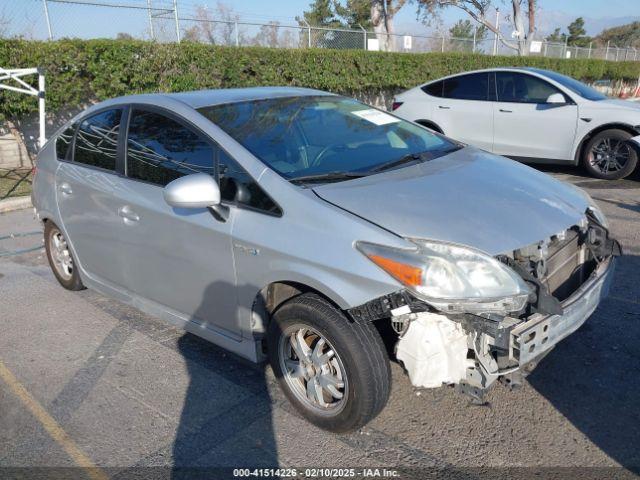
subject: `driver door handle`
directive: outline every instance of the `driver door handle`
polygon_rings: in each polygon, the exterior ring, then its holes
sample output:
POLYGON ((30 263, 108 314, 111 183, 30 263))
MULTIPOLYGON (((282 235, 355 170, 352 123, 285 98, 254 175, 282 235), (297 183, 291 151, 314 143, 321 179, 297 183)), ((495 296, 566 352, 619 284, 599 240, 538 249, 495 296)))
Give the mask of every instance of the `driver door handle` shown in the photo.
POLYGON ((512 110, 504 109, 501 108, 499 111, 503 113, 512 113, 512 110))
POLYGON ((442 109, 450 109, 450 107, 449 106, 445 106, 439 105, 439 107, 437 108, 442 109))
POLYGON ((129 224, 134 223, 139 221, 140 219, 139 215, 132 210, 130 206, 126 205, 118 208, 118 215, 123 218, 125 224, 129 224))

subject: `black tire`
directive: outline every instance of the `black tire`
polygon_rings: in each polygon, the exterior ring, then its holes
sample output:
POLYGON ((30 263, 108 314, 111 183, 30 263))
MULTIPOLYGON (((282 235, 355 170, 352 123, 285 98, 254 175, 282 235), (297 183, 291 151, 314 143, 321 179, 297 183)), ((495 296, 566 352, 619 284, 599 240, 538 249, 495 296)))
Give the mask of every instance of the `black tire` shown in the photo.
POLYGON ((632 147, 625 144, 633 135, 626 131, 618 129, 610 129, 600 132, 595 135, 586 143, 582 156, 582 164, 589 174, 594 177, 607 180, 615 180, 624 178, 631 174, 636 167, 638 160, 638 153, 632 147), (594 148, 602 149, 602 146, 608 144, 612 146, 608 153, 612 153, 618 147, 616 160, 623 164, 621 169, 610 170, 615 163, 608 163, 606 159, 606 155, 595 153, 594 148), (620 155, 624 152, 624 157, 620 155))
POLYGON ((66 243, 64 236, 58 226, 53 221, 47 220, 44 226, 44 239, 47 258, 54 275, 60 284, 66 289, 74 291, 78 291, 85 288, 82 282, 74 259, 68 247, 67 252, 71 262, 71 266, 68 272, 64 273, 57 262, 54 243, 54 236, 61 236, 66 243))
MULTIPOLYGON (((309 421, 320 428, 334 432, 348 432, 362 427, 376 416, 385 406, 389 396, 391 384, 391 374, 389 362, 383 342, 375 327, 370 323, 360 323, 351 321, 338 309, 329 302, 317 294, 307 293, 296 297, 284 303, 274 314, 268 329, 268 347, 270 363, 284 393, 298 411, 309 421), (289 345, 287 329, 295 329, 301 325, 309 327, 327 340, 328 347, 335 351, 335 357, 344 369, 344 382, 346 393, 338 403, 342 408, 336 411, 322 412, 308 404, 308 400, 300 399, 294 388, 285 377, 281 360, 281 345, 289 345)), ((309 382, 298 380, 302 385, 309 382)))

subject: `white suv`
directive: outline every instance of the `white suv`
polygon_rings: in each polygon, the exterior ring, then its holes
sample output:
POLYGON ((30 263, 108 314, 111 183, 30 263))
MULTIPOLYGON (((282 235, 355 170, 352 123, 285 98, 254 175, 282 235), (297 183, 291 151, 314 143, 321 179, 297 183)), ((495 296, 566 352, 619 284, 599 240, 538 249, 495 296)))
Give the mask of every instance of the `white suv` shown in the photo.
POLYGON ((529 162, 583 164, 592 176, 605 179, 617 179, 627 177, 635 169, 639 154, 627 140, 640 134, 640 104, 609 98, 596 90, 574 79, 552 71, 530 68, 499 68, 463 73, 427 83, 400 94, 394 98, 393 109, 398 116, 416 122, 453 138, 494 153, 529 162))

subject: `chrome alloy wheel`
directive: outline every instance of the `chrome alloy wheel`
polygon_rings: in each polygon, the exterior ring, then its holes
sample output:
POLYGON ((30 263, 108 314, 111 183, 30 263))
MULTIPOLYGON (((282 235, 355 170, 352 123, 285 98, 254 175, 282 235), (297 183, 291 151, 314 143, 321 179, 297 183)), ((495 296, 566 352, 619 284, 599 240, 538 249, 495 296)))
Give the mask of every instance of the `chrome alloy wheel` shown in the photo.
POLYGON ((629 160, 631 155, 631 147, 623 140, 607 137, 605 137, 593 146, 590 153, 589 160, 592 167, 604 174, 616 172, 624 168, 629 160))
POLYGON ((59 275, 66 281, 71 280, 73 273, 73 261, 64 235, 57 228, 53 228, 49 237, 49 245, 54 267, 59 275))
POLYGON ((287 384, 299 400, 319 414, 328 415, 334 415, 338 413, 344 408, 348 394, 348 383, 344 366, 339 356, 332 346, 319 332, 304 324, 295 324, 286 329, 280 337, 278 352, 280 367, 287 384))

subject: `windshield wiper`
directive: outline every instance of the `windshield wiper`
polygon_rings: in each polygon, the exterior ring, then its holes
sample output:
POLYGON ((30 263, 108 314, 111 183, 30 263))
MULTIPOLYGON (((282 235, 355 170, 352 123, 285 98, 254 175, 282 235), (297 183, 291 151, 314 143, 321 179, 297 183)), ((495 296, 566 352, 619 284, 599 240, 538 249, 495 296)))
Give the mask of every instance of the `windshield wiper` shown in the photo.
POLYGON ((439 150, 427 151, 412 153, 403 156, 398 159, 380 165, 367 171, 370 173, 375 173, 387 170, 410 163, 428 161, 448 154, 463 148, 459 145, 453 145, 453 146, 439 150))
POLYGON ((382 164, 373 168, 368 171, 370 172, 380 172, 386 170, 409 163, 421 161, 423 156, 426 152, 419 153, 411 153, 403 156, 398 159, 382 164))
POLYGON ((295 183, 322 182, 337 181, 359 178, 366 176, 367 175, 363 173, 351 172, 332 171, 330 172, 322 173, 297 177, 290 179, 290 182, 295 183))

